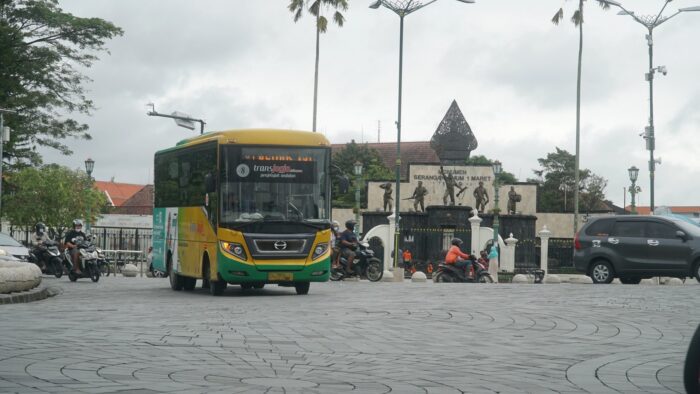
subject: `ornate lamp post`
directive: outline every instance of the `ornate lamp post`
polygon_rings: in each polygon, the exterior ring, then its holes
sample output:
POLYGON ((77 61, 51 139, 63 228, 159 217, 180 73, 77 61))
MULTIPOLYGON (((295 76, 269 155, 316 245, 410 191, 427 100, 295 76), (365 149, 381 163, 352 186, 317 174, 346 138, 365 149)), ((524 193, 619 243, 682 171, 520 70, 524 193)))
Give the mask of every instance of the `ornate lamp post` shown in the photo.
POLYGON ((361 186, 362 180, 363 164, 359 161, 354 162, 354 172, 356 176, 355 205, 355 211, 356 209, 355 218, 357 224, 355 227, 355 233, 359 235, 360 211, 360 204, 361 186))
MULTIPOLYGON (((85 162, 85 167, 88 177, 88 179, 90 187, 92 187, 92 180, 91 175, 93 171, 94 167, 94 160, 90 158, 88 158, 85 162)), ((86 226, 88 233, 90 230, 91 215, 90 208, 90 203, 88 203, 86 226)))
POLYGON ((498 205, 499 201, 499 184, 498 177, 502 170, 502 166, 501 162, 497 160, 492 164, 494 175, 494 187, 495 191, 494 198, 494 206, 493 229, 493 237, 494 245, 497 249, 498 245, 499 225, 499 209, 498 205))
POLYGON ((637 214, 635 202, 635 197, 637 193, 641 192, 641 188, 635 184, 638 178, 638 174, 639 170, 636 166, 633 166, 628 169, 629 178, 632 183, 628 190, 631 195, 631 214, 637 214))
POLYGON ((628 15, 647 29, 648 33, 646 37, 648 45, 648 63, 649 71, 644 75, 649 84, 649 124, 642 135, 646 141, 646 148, 650 153, 649 165, 650 177, 650 208, 652 213, 655 207, 654 198, 655 166, 660 162, 654 159, 655 141, 654 114, 653 91, 653 82, 655 74, 657 71, 666 76, 667 70, 665 66, 653 67, 653 29, 679 14, 683 12, 700 11, 700 6, 681 8, 675 13, 669 16, 662 16, 665 9, 672 0, 665 0, 664 4, 660 12, 656 15, 636 15, 633 11, 629 11, 618 2, 611 0, 599 0, 604 3, 615 6, 622 10, 617 15, 628 15))
MULTIPOLYGON (((396 161, 395 208, 395 218, 394 267, 399 267, 399 256, 398 247, 400 239, 400 203, 401 199, 400 190, 400 172, 401 160, 400 151, 402 119, 402 79, 403 57, 403 41, 404 17, 433 3, 438 0, 430 0, 426 2, 419 0, 377 0, 368 7, 373 9, 377 9, 383 6, 397 14, 400 19, 400 37, 399 60, 398 108, 398 114, 396 123, 397 129, 397 152, 396 161)), ((456 0, 463 3, 475 3, 475 0, 456 0)))

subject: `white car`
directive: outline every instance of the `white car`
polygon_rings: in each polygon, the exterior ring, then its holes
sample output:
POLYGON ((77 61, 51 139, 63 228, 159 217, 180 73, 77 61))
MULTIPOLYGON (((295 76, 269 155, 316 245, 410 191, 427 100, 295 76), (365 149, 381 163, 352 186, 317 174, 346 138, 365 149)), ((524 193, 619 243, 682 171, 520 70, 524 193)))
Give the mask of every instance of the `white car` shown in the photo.
POLYGON ((8 256, 12 256, 19 260, 24 261, 28 261, 29 255, 29 250, 16 240, 9 235, 4 233, 0 233, 0 250, 3 250, 8 256))

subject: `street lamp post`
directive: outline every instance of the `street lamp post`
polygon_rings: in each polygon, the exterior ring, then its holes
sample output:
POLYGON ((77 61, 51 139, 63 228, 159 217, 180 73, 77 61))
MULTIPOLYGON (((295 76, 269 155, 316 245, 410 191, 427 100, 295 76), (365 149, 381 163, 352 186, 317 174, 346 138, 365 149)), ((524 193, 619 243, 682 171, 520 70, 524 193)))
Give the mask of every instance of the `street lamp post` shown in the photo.
POLYGON ((361 187, 362 179, 363 165, 360 161, 356 161, 354 165, 354 172, 356 176, 355 204, 355 208, 356 212, 355 215, 355 219, 357 223, 355 227, 355 233, 359 235, 360 211, 360 203, 361 187))
MULTIPOLYGON (((400 152, 402 117, 402 79, 403 57, 403 41, 404 19, 406 16, 420 9, 433 3, 438 0, 430 0, 425 2, 420 0, 377 0, 368 7, 373 9, 377 9, 383 6, 397 14, 400 19, 400 37, 399 60, 398 106, 398 112, 396 124, 397 128, 397 152, 395 169, 396 181, 395 186, 396 194, 394 214, 395 216, 395 233, 393 266, 398 268, 399 262, 399 257, 400 225, 400 203, 401 199, 400 192, 400 177, 401 157, 400 152)), ((475 3, 475 0, 456 0, 463 3, 475 3)))
POLYGON ((665 0, 661 11, 656 15, 636 15, 633 11, 629 11, 618 2, 611 0, 599 0, 604 3, 615 6, 621 9, 618 15, 629 15, 637 22, 644 26, 648 32, 646 36, 648 46, 649 62, 649 71, 644 75, 649 84, 649 124, 645 129, 643 136, 646 141, 646 148, 650 153, 649 163, 650 181, 650 207, 652 214, 655 207, 654 193, 655 187, 655 169, 657 162, 654 158, 655 142, 654 110, 653 95, 653 82, 655 74, 658 71, 664 75, 668 74, 665 66, 653 67, 653 30, 663 23, 683 12, 700 11, 700 6, 681 8, 675 13, 669 16, 662 16, 665 9, 672 0, 665 0))
POLYGON ((502 168, 501 162, 497 160, 492 164, 494 175, 494 200, 493 233, 493 241, 494 247, 498 248, 499 222, 499 184, 498 177, 501 172, 502 168))
MULTIPOLYGON (((93 171, 94 167, 94 160, 90 158, 88 158, 85 162, 85 166, 86 172, 88 176, 88 181, 91 188, 92 186, 92 180, 91 175, 93 171)), ((91 225, 91 206, 90 201, 88 201, 87 210, 87 214, 86 227, 88 232, 90 231, 91 225)))
POLYGON ((638 174, 639 170, 636 166, 631 166, 628 170, 630 180, 632 184, 629 188, 629 191, 631 195, 631 214, 637 214, 635 202, 635 198, 636 194, 640 192, 641 188, 635 184, 638 178, 638 174))

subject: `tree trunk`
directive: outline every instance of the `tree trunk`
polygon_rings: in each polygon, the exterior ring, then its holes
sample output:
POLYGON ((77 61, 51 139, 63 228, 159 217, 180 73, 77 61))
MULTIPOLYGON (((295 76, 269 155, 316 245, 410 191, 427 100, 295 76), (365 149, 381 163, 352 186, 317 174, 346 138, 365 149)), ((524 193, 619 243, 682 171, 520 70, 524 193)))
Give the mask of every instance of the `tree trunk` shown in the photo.
POLYGON ((578 59, 577 82, 576 122, 575 160, 574 203, 574 235, 578 231, 579 207, 579 198, 580 178, 579 174, 580 152, 580 134, 581 100, 581 85, 582 63, 583 41, 583 0, 579 0, 579 14, 580 18, 579 29, 579 46, 578 59))
POLYGON ((314 86, 313 109, 313 116, 312 131, 316 133, 317 127, 317 106, 318 84, 319 67, 320 45, 320 30, 318 24, 320 16, 320 11, 317 17, 316 22, 316 48, 315 69, 314 86))

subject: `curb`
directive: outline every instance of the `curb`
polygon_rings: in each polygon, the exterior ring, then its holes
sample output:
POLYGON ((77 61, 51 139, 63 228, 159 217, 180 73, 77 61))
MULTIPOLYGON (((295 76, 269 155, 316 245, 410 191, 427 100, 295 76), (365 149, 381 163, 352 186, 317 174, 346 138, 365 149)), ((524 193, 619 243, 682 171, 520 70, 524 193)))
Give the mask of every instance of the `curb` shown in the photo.
POLYGON ((59 287, 39 287, 27 291, 7 294, 0 294, 0 305, 7 304, 26 303, 36 301, 38 301, 61 294, 64 291, 59 287))

